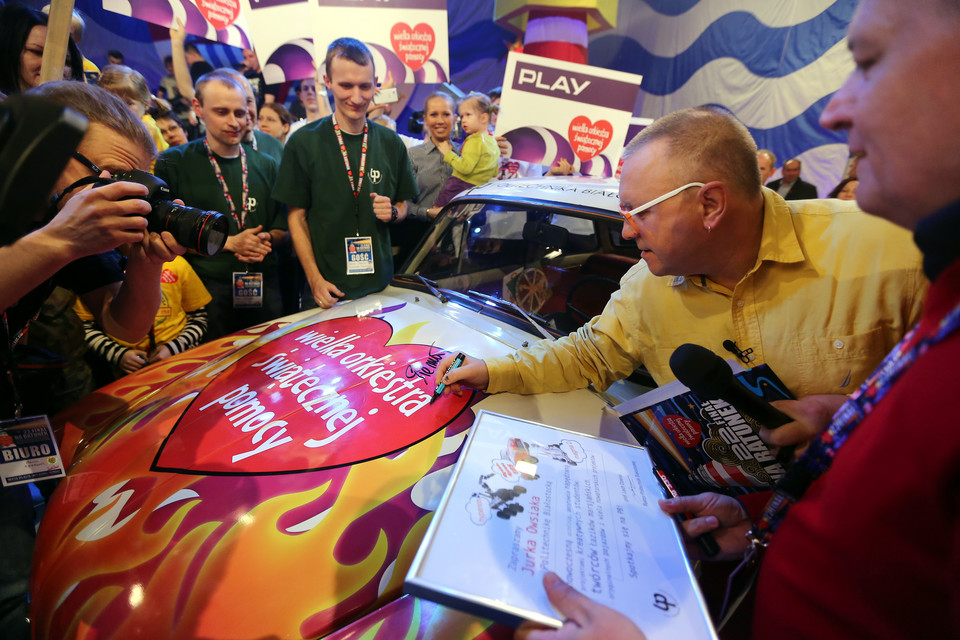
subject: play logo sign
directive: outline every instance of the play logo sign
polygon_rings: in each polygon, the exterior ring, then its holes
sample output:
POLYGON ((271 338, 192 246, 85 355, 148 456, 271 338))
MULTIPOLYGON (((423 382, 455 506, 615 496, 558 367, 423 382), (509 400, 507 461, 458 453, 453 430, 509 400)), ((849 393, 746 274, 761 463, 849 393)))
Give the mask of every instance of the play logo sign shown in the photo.
POLYGON ((436 40, 434 30, 429 24, 421 23, 412 28, 408 24, 401 22, 396 24, 391 28, 390 39, 393 49, 404 64, 414 71, 419 70, 429 59, 434 49, 436 40))
POLYGON ((574 118, 570 123, 568 130, 568 139, 574 152, 581 161, 587 161, 601 153, 610 143, 613 133, 613 127, 610 122, 602 119, 593 124, 586 116, 581 115, 574 118))
POLYGON ((349 317, 311 324, 267 343, 230 366, 211 381, 191 403, 160 448, 152 469, 201 474, 265 474, 299 472, 353 464, 399 451, 431 435, 455 419, 469 402, 469 395, 444 397, 431 404, 436 365, 448 352, 428 345, 410 344, 387 345, 392 335, 392 326, 380 318, 349 317))

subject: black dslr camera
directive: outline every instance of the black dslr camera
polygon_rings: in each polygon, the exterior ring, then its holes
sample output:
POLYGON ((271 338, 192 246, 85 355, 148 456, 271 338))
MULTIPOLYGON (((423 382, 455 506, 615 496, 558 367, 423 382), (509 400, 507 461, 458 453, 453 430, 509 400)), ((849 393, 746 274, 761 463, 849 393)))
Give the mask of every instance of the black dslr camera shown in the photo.
POLYGON ((224 247, 229 231, 228 221, 225 215, 212 211, 206 211, 172 202, 170 189, 164 181, 151 174, 140 170, 134 169, 130 171, 116 173, 110 179, 99 178, 94 187, 121 181, 138 183, 147 187, 148 195, 141 197, 152 205, 151 211, 146 217, 148 221, 148 231, 158 232, 169 231, 180 244, 203 255, 210 256, 217 255, 224 247))

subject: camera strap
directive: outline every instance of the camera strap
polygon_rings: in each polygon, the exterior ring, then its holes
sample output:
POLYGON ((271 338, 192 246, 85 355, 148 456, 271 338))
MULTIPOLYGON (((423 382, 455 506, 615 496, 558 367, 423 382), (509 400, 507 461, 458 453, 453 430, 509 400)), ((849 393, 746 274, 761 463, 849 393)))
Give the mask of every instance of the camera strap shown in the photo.
POLYGON ((225 198, 229 206, 231 215, 237 223, 238 226, 241 231, 245 228, 245 221, 247 213, 247 204, 249 191, 248 180, 248 169, 246 157, 246 153, 242 145, 238 146, 240 150, 241 170, 242 191, 241 202, 241 210, 239 218, 236 212, 236 206, 230 195, 229 189, 216 158, 209 145, 208 141, 204 138, 203 142, 210 162, 216 176, 223 190, 225 198))
POLYGON ((64 197, 76 189, 89 184, 100 183, 104 184, 109 183, 109 179, 105 179, 98 176, 87 176, 76 181, 67 187, 61 192, 55 195, 52 200, 51 205, 54 210, 59 210, 60 203, 64 197))

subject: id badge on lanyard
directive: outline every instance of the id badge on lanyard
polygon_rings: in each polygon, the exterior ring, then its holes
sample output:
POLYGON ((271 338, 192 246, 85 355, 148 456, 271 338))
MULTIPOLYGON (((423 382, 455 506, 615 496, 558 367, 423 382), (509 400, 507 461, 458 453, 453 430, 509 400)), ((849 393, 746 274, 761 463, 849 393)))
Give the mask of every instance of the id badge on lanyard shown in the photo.
POLYGON ((359 236, 359 199, 362 189, 367 156, 369 130, 365 120, 361 145, 361 156, 357 180, 355 182, 346 147, 335 112, 331 119, 339 147, 341 151, 349 184, 354 196, 355 214, 357 218, 357 235, 353 237, 345 237, 345 244, 346 275, 354 275, 371 274, 375 272, 372 236, 359 236))
POLYGON ((346 275, 352 275, 371 274, 375 272, 373 256, 373 246, 372 237, 368 236, 360 237, 361 236, 345 238, 346 266, 346 275))
POLYGON ((233 286, 233 304, 234 308, 261 308, 263 303, 263 274, 258 272, 235 272, 232 274, 233 286))

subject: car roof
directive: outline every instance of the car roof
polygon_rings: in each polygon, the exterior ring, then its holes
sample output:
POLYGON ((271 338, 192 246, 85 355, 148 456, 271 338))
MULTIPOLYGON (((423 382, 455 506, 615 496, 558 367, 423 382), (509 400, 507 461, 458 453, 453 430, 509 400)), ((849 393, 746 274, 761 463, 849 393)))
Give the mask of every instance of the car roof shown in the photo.
POLYGON ((483 184, 455 196, 451 203, 471 202, 506 203, 584 211, 606 214, 619 219, 619 181, 612 178, 605 179, 586 177, 539 177, 494 181, 483 184))

